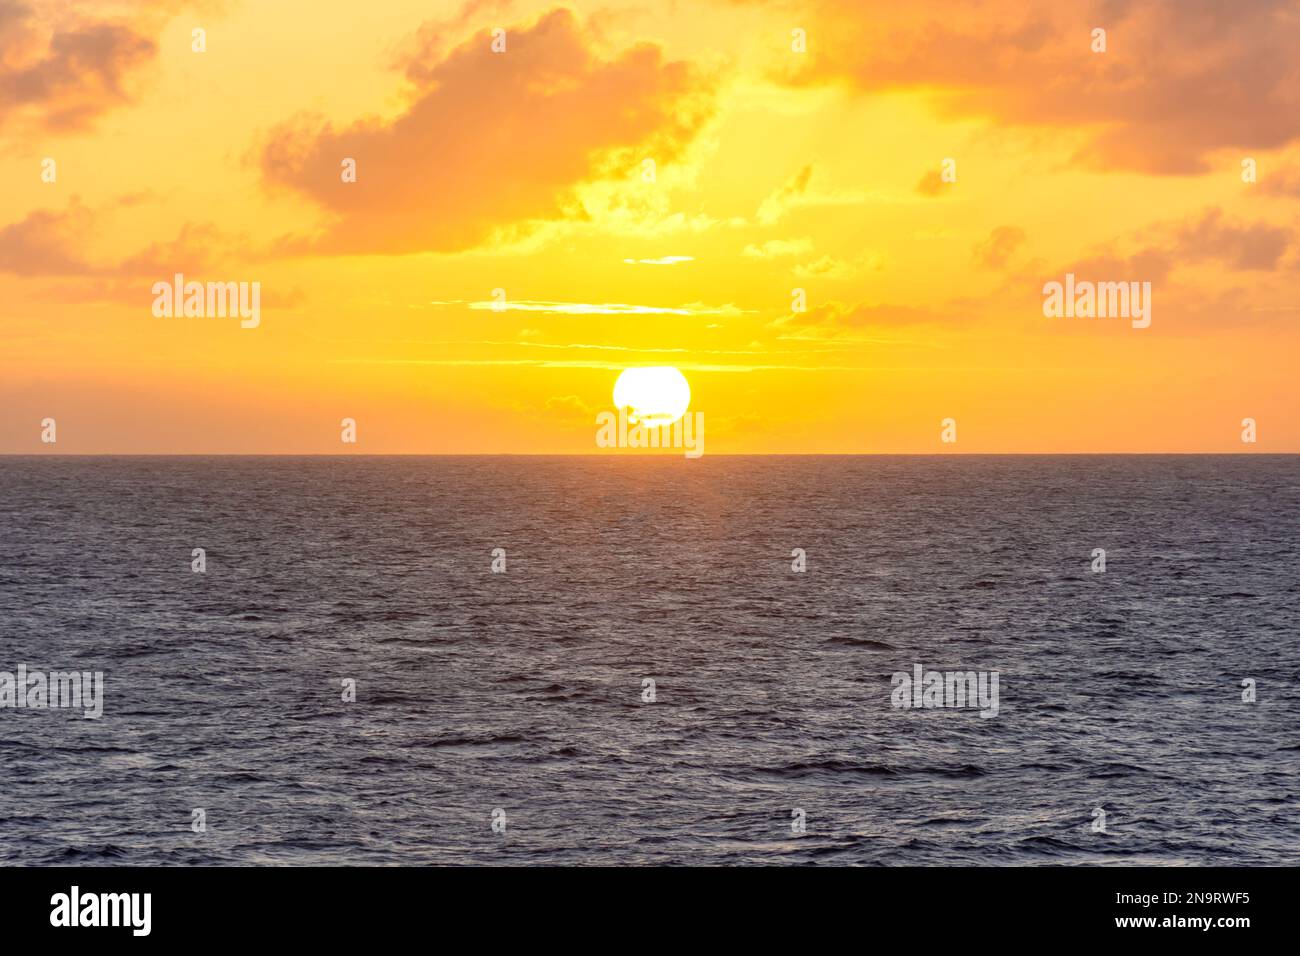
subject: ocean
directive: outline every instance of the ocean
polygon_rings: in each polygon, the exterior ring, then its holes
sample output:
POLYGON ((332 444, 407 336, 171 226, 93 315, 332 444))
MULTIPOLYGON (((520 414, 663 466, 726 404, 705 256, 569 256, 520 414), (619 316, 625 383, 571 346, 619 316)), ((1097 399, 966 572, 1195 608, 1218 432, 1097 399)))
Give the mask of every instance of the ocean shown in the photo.
POLYGON ((0 673, 102 672, 102 717, 43 706, 0 707, 0 862, 8 864, 911 864, 1300 864, 1300 456, 621 457, 0 457, 0 673), (900 706, 896 677, 931 670, 997 674, 997 706, 900 706))

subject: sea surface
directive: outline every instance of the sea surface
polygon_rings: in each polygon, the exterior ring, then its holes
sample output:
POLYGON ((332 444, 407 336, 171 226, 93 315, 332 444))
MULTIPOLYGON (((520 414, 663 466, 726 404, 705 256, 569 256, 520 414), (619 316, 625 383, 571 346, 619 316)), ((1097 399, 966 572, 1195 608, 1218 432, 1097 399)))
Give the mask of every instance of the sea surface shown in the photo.
POLYGON ((0 458, 0 669, 103 671, 103 718, 66 710, 0 709, 0 863, 14 864, 1293 864, 1300 859, 1300 456, 1007 457, 244 457, 0 458), (967 708, 894 708, 892 674, 925 668, 999 672, 998 715, 967 708), (206 572, 191 570, 193 548, 206 549, 206 572), (805 549, 807 571, 793 572, 793 549, 805 549), (1093 572, 1093 549, 1106 549, 1105 572, 1093 572), (505 573, 492 573, 495 548, 505 549, 505 573))

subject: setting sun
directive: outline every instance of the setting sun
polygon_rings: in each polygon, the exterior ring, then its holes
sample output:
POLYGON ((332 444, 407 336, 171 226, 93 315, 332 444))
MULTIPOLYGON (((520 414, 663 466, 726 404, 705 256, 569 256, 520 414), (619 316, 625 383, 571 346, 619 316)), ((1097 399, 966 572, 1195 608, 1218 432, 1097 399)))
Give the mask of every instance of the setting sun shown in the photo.
POLYGON ((640 367, 625 369, 618 378, 613 388, 613 400, 616 407, 629 409, 629 420, 633 423, 641 423, 649 427, 660 427, 670 425, 679 420, 689 407, 691 396, 690 386, 681 371, 673 367, 640 367))

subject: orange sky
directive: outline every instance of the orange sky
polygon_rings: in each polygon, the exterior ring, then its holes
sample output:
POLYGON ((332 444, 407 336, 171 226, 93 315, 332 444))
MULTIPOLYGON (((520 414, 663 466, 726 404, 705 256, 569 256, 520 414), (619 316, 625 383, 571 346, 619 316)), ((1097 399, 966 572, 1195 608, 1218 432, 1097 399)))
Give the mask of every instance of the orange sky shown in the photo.
POLYGON ((1297 452, 1300 256, 1300 3, 1196 4, 1176 0, 870 4, 850 0, 622 3, 176 0, 0 0, 0 453, 595 453, 596 413, 611 407, 614 378, 629 365, 675 365, 707 421, 707 453, 1297 452), (1044 317, 1042 286, 1069 273, 1096 281, 1152 283, 1152 321, 1044 317), (237 318, 155 317, 152 287, 179 272, 200 281, 260 283, 260 325, 242 329, 237 318), (342 418, 358 421, 358 444, 340 444, 342 418), (940 443, 942 419, 956 419, 958 442, 940 443), (57 420, 57 444, 40 442, 44 418, 57 420), (1245 417, 1258 422, 1258 443, 1240 441, 1245 417), (356 160, 356 182, 343 182, 341 163, 356 160), (505 52, 492 51, 492 29, 505 30, 505 52), (1244 159, 1255 160, 1257 182, 1243 182, 1244 159))

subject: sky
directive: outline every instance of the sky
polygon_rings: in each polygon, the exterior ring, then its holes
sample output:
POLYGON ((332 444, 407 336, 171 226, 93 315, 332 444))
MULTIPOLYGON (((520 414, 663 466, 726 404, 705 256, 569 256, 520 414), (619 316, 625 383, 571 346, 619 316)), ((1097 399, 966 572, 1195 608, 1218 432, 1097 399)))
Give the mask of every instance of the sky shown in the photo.
POLYGON ((1297 358, 1300 353, 1300 2, 1183 0, 870 4, 857 0, 632 0, 628 3, 176 0, 0 0, 0 454, 625 453, 596 447, 597 421, 623 368, 648 365, 680 368, 706 424, 708 454, 883 453, 1300 452, 1297 358), (1045 284, 1084 281, 1149 284, 1150 320, 1044 315, 1045 284), (257 326, 228 316, 159 315, 156 288, 181 273, 187 281, 258 284, 257 326), (342 419, 354 420, 356 443, 341 442, 342 419), (56 442, 42 441, 46 418, 57 422, 56 442))

